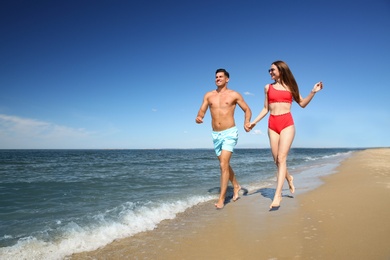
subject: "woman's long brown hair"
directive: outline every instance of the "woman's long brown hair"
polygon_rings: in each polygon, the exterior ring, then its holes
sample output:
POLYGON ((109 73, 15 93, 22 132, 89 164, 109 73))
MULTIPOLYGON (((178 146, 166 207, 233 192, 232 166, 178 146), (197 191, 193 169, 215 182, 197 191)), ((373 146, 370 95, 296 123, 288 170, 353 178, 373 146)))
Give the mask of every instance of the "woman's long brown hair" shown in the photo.
POLYGON ((295 79, 291 71, 288 66, 285 62, 279 60, 271 63, 277 67, 280 73, 281 83, 287 86, 291 92, 294 100, 298 103, 300 102, 300 98, 299 89, 295 79))

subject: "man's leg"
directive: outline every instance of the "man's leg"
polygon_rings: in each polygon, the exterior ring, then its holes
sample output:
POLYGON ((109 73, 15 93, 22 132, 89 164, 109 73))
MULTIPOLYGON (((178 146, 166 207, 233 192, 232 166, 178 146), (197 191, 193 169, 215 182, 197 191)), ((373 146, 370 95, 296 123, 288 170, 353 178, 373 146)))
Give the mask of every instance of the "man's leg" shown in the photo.
POLYGON ((230 180, 232 184, 234 189, 233 194, 233 201, 235 201, 239 198, 239 194, 238 194, 241 189, 241 187, 238 182, 235 176, 235 174, 233 170, 229 164, 229 180, 230 180))
POLYGON ((222 150, 221 154, 218 158, 220 163, 220 169, 221 173, 220 180, 220 196, 218 201, 215 205, 216 207, 220 209, 224 207, 224 203, 228 184, 228 182, 230 178, 237 183, 235 179, 234 172, 230 173, 231 168, 230 165, 230 159, 232 155, 232 152, 224 150, 222 150))

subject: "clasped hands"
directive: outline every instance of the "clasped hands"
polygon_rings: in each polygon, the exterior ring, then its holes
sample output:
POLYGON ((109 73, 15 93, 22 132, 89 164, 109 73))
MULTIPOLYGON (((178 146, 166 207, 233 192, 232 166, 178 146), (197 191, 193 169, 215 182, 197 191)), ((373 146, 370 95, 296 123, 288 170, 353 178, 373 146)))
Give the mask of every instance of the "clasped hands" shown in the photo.
POLYGON ((257 124, 251 123, 246 123, 244 126, 244 128, 246 132, 250 132, 255 126, 257 124))

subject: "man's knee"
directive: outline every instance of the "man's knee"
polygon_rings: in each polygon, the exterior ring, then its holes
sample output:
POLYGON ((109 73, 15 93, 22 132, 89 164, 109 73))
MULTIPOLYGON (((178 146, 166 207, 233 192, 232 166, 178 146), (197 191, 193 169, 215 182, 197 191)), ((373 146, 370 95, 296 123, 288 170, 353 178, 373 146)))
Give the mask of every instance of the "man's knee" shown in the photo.
POLYGON ((224 170, 228 171, 229 169, 229 161, 225 161, 221 160, 220 163, 220 167, 222 171, 226 171, 224 170))

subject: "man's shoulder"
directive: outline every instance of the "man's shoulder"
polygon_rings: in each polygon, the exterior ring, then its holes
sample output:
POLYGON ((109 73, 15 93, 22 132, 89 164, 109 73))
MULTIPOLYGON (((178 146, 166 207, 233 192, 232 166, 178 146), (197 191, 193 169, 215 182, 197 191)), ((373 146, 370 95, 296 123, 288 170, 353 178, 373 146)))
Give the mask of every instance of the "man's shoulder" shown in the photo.
POLYGON ((228 92, 229 90, 229 92, 234 94, 238 94, 240 93, 232 89, 227 89, 228 92))
POLYGON ((212 90, 207 92, 206 92, 205 96, 208 96, 216 94, 218 92, 216 90, 212 90))
POLYGON ((239 92, 231 89, 228 89, 227 92, 229 95, 236 97, 240 97, 241 95, 239 92))
MULTIPOLYGON (((235 95, 234 96, 238 95, 239 97, 240 93, 234 90, 230 89, 226 89, 224 92, 224 94, 227 94, 231 96, 235 95)), ((208 92, 205 95, 206 97, 218 95, 220 93, 216 90, 212 90, 208 92)))

